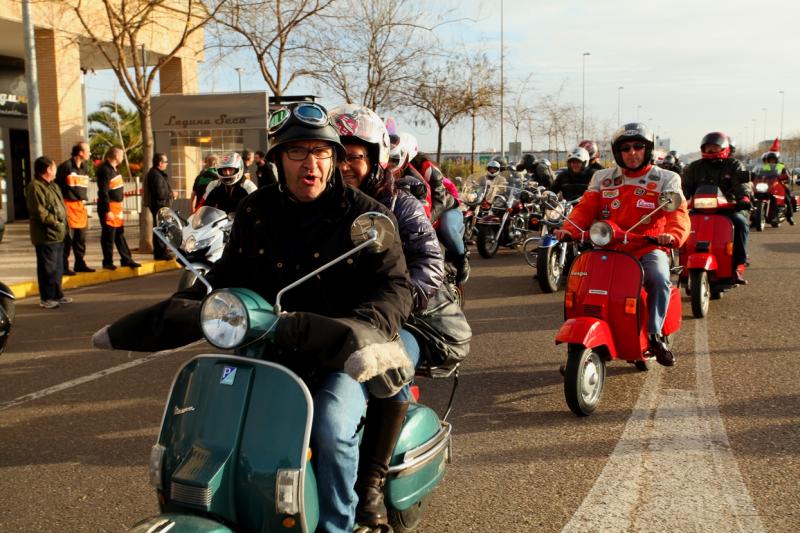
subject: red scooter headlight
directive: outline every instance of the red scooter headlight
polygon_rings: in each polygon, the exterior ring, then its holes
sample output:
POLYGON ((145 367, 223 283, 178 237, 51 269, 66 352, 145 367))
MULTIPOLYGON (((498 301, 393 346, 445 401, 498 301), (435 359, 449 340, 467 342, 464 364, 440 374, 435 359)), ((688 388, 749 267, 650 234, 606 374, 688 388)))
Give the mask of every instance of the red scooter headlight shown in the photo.
POLYGON ((614 236, 614 227, 609 222, 601 221, 593 223, 589 230, 589 236, 592 243, 596 246, 602 247, 608 245, 612 240, 614 236))

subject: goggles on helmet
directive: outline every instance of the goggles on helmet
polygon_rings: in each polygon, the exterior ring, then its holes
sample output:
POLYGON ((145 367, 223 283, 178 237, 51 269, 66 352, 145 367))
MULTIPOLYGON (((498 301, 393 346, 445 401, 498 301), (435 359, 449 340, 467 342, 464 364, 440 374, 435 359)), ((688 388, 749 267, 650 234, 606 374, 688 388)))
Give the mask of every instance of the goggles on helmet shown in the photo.
POLYGON ((272 113, 269 120, 268 127, 268 133, 273 134, 283 126, 292 114, 301 122, 316 127, 323 127, 330 123, 328 115, 324 108, 317 104, 313 103, 301 103, 293 107, 292 112, 287 108, 281 108, 272 113))

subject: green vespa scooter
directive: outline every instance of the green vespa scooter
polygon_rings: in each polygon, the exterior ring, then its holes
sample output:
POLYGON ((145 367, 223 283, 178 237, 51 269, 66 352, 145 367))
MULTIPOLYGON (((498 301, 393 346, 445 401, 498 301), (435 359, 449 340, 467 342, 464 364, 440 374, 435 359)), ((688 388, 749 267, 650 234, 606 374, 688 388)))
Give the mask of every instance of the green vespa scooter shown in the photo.
MULTIPOLYGON (((156 488, 161 514, 138 523, 131 530, 137 532, 162 532, 293 531, 314 532, 318 522, 318 492, 313 468, 310 441, 314 408, 310 391, 297 375, 284 366, 256 358, 280 314, 280 298, 285 292, 360 250, 378 252, 390 245, 395 234, 391 219, 379 213, 364 213, 353 224, 350 235, 356 247, 278 292, 275 308, 252 290, 236 288, 211 291, 203 302, 201 312, 202 329, 207 340, 218 349, 235 349, 236 355, 211 354, 194 357, 178 372, 169 394, 157 443, 152 448, 149 467, 151 484, 156 488)), ((388 472, 385 499, 395 531, 410 531, 420 522, 424 502, 443 477, 446 462, 450 459, 451 426, 431 409, 416 402, 409 409, 388 472)), ((156 234, 169 245, 169 240, 156 228, 156 234)), ((436 369, 427 369, 428 374, 436 376, 436 369)), ((212 289, 201 275, 198 279, 212 289)))

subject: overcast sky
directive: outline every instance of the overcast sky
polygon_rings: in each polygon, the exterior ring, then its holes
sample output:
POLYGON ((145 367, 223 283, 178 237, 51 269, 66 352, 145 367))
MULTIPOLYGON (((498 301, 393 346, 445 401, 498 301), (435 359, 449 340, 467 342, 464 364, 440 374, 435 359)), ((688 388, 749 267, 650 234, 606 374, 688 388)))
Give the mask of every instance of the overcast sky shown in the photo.
MULTIPOLYGON (((513 84, 532 75, 528 99, 533 106, 544 95, 553 94, 563 87, 559 100, 581 105, 582 54, 586 51, 586 118, 617 124, 617 102, 621 95, 621 118, 624 123, 638 118, 672 141, 672 147, 682 153, 696 151, 705 132, 723 130, 735 137, 744 150, 757 141, 780 135, 782 89, 785 93, 784 138, 800 132, 800 75, 797 58, 800 42, 795 26, 800 20, 800 2, 771 0, 712 2, 677 0, 669 2, 613 0, 504 0, 506 79, 513 84)), ((442 30, 443 40, 483 50, 499 61, 500 52, 500 0, 454 2, 447 5, 457 6, 456 16, 470 19, 442 30)), ((237 91, 236 66, 247 67, 246 60, 231 59, 231 73, 209 76, 201 65, 201 91, 237 91)), ((87 77, 87 106, 91 112, 100 100, 111 98, 114 89, 107 73, 87 77)), ((445 129, 445 150, 469 150, 469 126, 463 123, 445 129)), ((418 135, 423 150, 435 151, 436 136, 434 129, 416 128, 399 118, 399 125, 418 135)), ((499 128, 483 125, 477 148, 499 147, 499 128)), ((266 86, 252 66, 243 75, 243 90, 261 90, 266 86)), ((339 102, 322 94, 322 103, 333 107, 339 102)), ((530 143, 525 132, 520 138, 526 151, 530 143)), ((513 131, 506 125, 505 141, 512 140, 513 131)), ((546 139, 539 138, 536 148, 546 148, 546 139)), ((300 84, 292 88, 301 93, 309 88, 300 84)))

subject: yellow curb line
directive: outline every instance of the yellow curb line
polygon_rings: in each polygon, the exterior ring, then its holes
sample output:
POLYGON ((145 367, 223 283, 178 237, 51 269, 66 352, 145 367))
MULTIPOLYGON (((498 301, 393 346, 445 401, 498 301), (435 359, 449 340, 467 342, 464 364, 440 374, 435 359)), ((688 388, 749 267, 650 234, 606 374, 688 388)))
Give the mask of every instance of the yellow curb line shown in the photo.
MULTIPOLYGON (((144 261, 141 267, 134 269, 127 267, 119 267, 114 271, 102 269, 92 273, 78 273, 73 276, 62 276, 62 290, 68 290, 136 277, 140 277, 177 269, 182 267, 174 260, 172 261, 144 261)), ((36 296, 39 294, 37 281, 30 281, 10 285, 10 288, 18 299, 36 296)))

